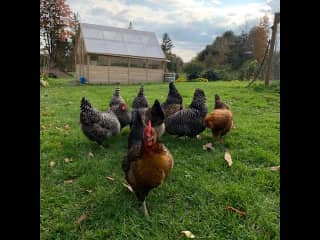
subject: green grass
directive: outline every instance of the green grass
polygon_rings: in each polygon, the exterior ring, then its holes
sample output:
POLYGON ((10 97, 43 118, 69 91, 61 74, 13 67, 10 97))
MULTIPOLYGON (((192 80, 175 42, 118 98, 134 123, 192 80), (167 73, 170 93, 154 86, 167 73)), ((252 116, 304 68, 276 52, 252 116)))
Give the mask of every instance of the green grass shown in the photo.
MULTIPOLYGON (((213 96, 216 92, 230 105, 234 114, 235 129, 226 136, 224 145, 219 145, 214 142, 215 150, 211 152, 202 151, 202 146, 212 140, 211 133, 207 128, 201 140, 193 139, 181 139, 165 134, 161 140, 170 150, 176 162, 168 180, 160 187, 151 191, 147 199, 151 218, 146 220, 135 196, 122 186, 123 174, 121 167, 122 157, 126 149, 129 129, 125 128, 120 135, 107 141, 104 150, 85 138, 79 127, 79 107, 82 96, 87 96, 96 108, 103 110, 107 107, 115 86, 93 85, 78 86, 67 79, 51 79, 49 88, 41 88, 41 129, 40 133, 41 149, 41 184, 40 188, 41 198, 40 227, 41 239, 92 239, 96 240, 117 239, 184 239, 180 231, 189 230, 199 239, 280 239, 280 216, 279 205, 280 173, 268 170, 270 166, 280 165, 280 90, 277 84, 265 89, 262 83, 256 83, 250 88, 246 88, 247 82, 233 81, 229 82, 189 83, 176 83, 177 87, 183 97, 184 105, 187 106, 191 101, 194 89, 198 87, 205 90, 209 112, 213 107, 213 96), (229 168, 224 160, 225 147, 230 149, 234 164, 229 168), (247 212, 247 217, 241 217, 237 214, 223 209, 228 205, 247 212), (87 214, 87 219, 79 225, 75 222, 83 214, 87 214), (107 180, 106 175, 116 178, 114 182, 107 180), (73 162, 65 163, 63 158, 72 158, 73 162), (57 164, 50 168, 49 161, 53 161, 57 164), (73 183, 63 183, 69 179, 74 179, 73 183), (71 129, 63 129, 67 123, 71 129), (94 154, 93 158, 88 157, 89 152, 94 154)), ((145 92, 151 104, 157 98, 161 103, 165 100, 168 90, 168 84, 145 84, 145 92)), ((121 94, 130 106, 139 89, 139 85, 121 86, 121 94)))

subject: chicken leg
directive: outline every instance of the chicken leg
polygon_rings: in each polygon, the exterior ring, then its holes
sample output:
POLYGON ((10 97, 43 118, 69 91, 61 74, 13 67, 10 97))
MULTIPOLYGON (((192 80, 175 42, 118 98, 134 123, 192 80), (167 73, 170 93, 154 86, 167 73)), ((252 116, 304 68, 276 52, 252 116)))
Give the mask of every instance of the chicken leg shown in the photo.
POLYGON ((144 200, 142 204, 145 216, 148 218, 149 218, 149 215, 148 210, 146 204, 146 200, 144 200))

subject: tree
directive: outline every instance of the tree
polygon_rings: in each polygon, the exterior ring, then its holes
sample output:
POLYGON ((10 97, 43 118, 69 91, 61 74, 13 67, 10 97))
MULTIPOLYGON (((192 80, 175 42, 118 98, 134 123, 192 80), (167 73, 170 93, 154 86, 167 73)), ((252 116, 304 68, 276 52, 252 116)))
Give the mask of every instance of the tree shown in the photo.
POLYGON ((170 61, 167 65, 167 70, 170 72, 174 72, 178 73, 182 72, 183 65, 183 61, 182 58, 181 58, 175 54, 169 53, 167 55, 168 60, 170 60, 170 61))
POLYGON ((72 13, 69 6, 65 0, 40 0, 40 37, 43 41, 45 46, 49 53, 51 63, 56 63, 59 54, 58 51, 66 48, 63 45, 72 37, 72 32, 67 28, 72 26, 73 23, 72 18, 72 13))
POLYGON ((202 63, 198 61, 194 60, 195 61, 192 61, 188 63, 184 66, 184 72, 190 75, 190 74, 195 73, 195 72, 200 74, 204 69, 204 67, 202 63))
POLYGON ((171 49, 174 47, 172 43, 172 41, 169 36, 168 33, 164 33, 161 46, 162 49, 166 56, 169 53, 171 53, 171 49))
POLYGON ((253 52, 253 56, 260 64, 262 60, 268 43, 269 27, 269 21, 267 16, 264 16, 260 21, 260 23, 256 26, 251 29, 249 33, 248 40, 250 46, 250 50, 253 52))

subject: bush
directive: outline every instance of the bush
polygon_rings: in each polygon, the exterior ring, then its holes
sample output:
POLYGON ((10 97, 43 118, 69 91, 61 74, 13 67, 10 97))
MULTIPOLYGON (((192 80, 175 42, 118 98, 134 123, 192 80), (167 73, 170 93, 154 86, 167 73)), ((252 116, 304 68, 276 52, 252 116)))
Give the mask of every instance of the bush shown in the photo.
POLYGON ((184 72, 189 75, 195 72, 201 73, 204 69, 204 67, 203 63, 196 61, 192 61, 189 63, 185 64, 184 68, 184 72))
POLYGON ((203 78, 199 77, 201 78, 196 78, 191 81, 193 82, 208 82, 208 79, 204 78, 203 78))
POLYGON ((193 72, 187 76, 187 78, 190 82, 192 80, 200 77, 200 73, 198 72, 193 72))
POLYGON ((211 70, 206 71, 203 75, 202 73, 202 77, 207 79, 209 81, 215 81, 220 80, 220 76, 219 78, 218 74, 211 70))
POLYGON ((179 76, 176 80, 176 82, 187 82, 188 81, 185 75, 183 75, 179 76))

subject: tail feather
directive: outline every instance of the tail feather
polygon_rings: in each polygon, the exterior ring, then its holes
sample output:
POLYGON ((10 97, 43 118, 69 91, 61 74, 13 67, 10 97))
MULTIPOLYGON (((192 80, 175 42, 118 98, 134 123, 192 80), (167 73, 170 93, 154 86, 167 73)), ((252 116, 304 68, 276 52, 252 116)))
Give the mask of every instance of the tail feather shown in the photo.
POLYGON ((133 145, 137 144, 141 144, 142 142, 144 126, 141 115, 139 112, 140 111, 134 111, 132 114, 132 125, 131 130, 128 137, 128 148, 129 150, 132 146, 133 145))
POLYGON ((81 101, 80 107, 81 111, 86 111, 84 110, 88 109, 92 108, 92 105, 86 97, 83 97, 81 101))
POLYGON ((151 121, 152 125, 157 125, 162 123, 163 122, 165 118, 165 114, 161 106, 159 101, 156 99, 151 109, 151 121))

